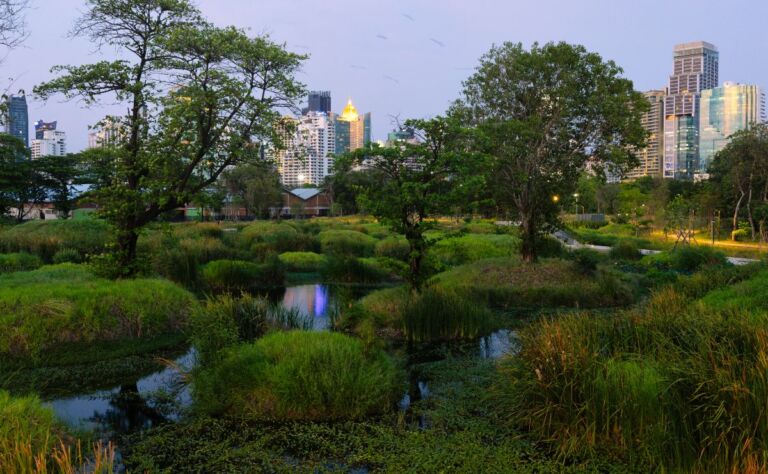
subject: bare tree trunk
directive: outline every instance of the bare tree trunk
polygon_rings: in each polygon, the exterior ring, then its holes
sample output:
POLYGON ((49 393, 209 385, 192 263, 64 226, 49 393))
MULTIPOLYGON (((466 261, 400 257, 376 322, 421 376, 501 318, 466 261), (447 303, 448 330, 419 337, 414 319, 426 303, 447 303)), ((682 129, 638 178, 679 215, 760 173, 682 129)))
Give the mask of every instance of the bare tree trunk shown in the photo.
POLYGON ((733 233, 738 229, 738 217, 742 201, 745 195, 742 189, 739 199, 736 204, 733 215, 732 222, 732 235, 731 239, 735 241, 735 237, 733 233))
POLYGON ((535 224, 535 220, 532 214, 528 209, 526 212, 521 212, 521 222, 522 238, 521 253, 523 261, 529 263, 533 263, 537 261, 536 244, 537 230, 535 224))
POLYGON ((753 241, 755 238, 756 230, 754 221, 751 208, 752 193, 752 189, 750 185, 746 207, 751 230, 751 237, 753 241))

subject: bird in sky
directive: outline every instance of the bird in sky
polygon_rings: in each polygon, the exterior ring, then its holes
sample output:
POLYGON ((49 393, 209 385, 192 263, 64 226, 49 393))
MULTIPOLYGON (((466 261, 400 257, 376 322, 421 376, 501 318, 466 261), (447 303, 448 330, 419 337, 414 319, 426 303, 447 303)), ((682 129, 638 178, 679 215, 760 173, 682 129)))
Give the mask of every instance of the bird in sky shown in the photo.
POLYGON ((382 34, 377 34, 376 37, 383 40, 387 40, 388 39, 387 36, 386 36, 382 34))
POLYGON ((411 21, 415 21, 415 20, 411 15, 404 13, 402 13, 402 16, 410 20, 411 21))
POLYGON ((355 64, 353 64, 349 66, 351 67, 349 68, 360 70, 367 70, 367 67, 355 64))
POLYGON ((431 41, 437 45, 441 47, 445 47, 445 43, 434 38, 430 38, 431 41))
POLYGON ((400 81, 393 77, 385 74, 383 77, 384 78, 393 82, 397 84, 401 83, 400 82, 400 81))

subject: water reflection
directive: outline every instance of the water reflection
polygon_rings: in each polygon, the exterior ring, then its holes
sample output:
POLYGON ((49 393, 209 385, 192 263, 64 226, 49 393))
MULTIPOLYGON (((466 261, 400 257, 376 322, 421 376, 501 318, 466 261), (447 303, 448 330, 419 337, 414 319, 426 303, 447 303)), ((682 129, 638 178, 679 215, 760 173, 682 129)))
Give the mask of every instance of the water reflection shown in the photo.
POLYGON ((313 328, 316 330, 324 330, 330 328, 329 311, 332 306, 329 306, 330 294, 328 286, 320 284, 309 284, 296 286, 286 288, 285 292, 282 298, 282 305, 287 308, 297 309, 306 315, 312 317, 313 321, 313 328))
POLYGON ((479 343, 479 357, 486 359, 498 359, 507 354, 515 355, 519 350, 519 339, 516 331, 507 329, 501 329, 487 336, 480 338, 479 343))

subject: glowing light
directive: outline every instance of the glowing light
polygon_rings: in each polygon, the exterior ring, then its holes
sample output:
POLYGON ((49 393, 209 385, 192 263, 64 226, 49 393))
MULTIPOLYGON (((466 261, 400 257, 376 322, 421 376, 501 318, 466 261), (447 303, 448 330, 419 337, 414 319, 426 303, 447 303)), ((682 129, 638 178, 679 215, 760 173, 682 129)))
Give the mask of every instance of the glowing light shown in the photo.
POLYGON ((350 98, 342 113, 340 117, 341 120, 352 122, 352 121, 356 121, 359 119, 359 115, 350 98))

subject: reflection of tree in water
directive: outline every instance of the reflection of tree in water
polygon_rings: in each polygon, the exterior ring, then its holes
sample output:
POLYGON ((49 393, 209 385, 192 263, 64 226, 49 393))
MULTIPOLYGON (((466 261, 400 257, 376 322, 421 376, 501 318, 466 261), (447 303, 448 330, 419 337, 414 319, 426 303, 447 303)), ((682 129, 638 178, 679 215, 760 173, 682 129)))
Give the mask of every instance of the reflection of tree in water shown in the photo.
POLYGON ((123 433, 132 432, 153 427, 166 421, 165 417, 147 403, 147 401, 139 392, 137 382, 120 385, 120 390, 109 397, 109 408, 103 413, 96 413, 88 420, 98 424, 102 430, 114 433, 123 433))

